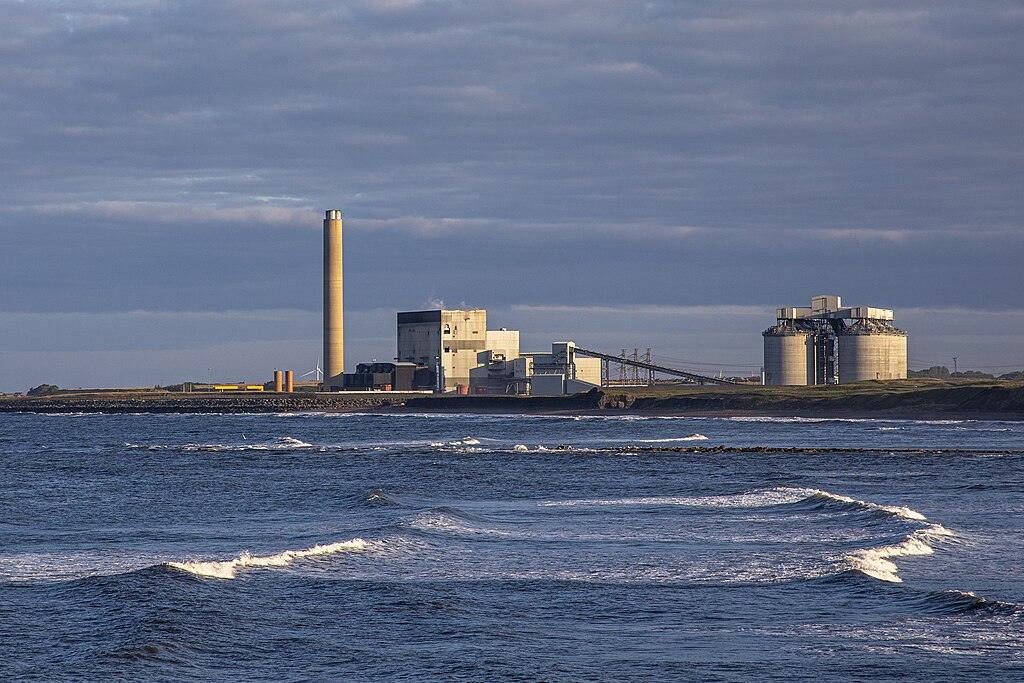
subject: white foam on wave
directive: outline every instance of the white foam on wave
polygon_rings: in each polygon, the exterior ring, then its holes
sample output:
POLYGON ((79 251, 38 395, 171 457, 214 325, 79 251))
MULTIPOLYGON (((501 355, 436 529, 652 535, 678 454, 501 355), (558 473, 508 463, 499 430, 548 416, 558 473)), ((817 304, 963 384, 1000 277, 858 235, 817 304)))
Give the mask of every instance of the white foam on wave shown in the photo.
POLYGON ((734 422, 769 423, 813 423, 832 422, 851 423, 855 424, 862 423, 894 423, 936 425, 954 425, 972 421, 968 420, 925 420, 862 418, 803 417, 797 416, 734 416, 725 418, 710 418, 714 419, 723 419, 734 422))
POLYGON ((680 496, 666 496, 594 499, 577 499, 557 501, 545 501, 538 504, 544 507, 611 506, 675 505, 693 507, 724 508, 761 508, 794 503, 815 498, 884 513, 909 520, 922 521, 926 519, 924 515, 910 507, 882 505, 818 489, 804 488, 776 487, 772 489, 758 490, 737 494, 713 496, 686 497, 680 496))
POLYGON ((682 437, 651 439, 637 439, 636 442, 641 443, 669 443, 680 442, 703 441, 708 440, 707 436, 697 433, 695 433, 688 436, 682 437))
POLYGON ((902 541, 896 544, 859 550, 845 557, 853 569, 873 578, 892 583, 902 583, 902 578, 898 576, 898 568, 891 558, 911 556, 925 556, 934 554, 934 549, 928 542, 940 537, 953 537, 955 534, 939 524, 932 524, 925 528, 914 531, 902 541))
MULTIPOLYGON (((564 446, 552 447, 552 448, 542 445, 538 445, 532 448, 524 444, 517 444, 512 447, 511 452, 524 453, 530 452, 535 453, 556 453, 562 451, 571 450, 564 446)), ((587 452, 595 452, 595 449, 572 447, 572 452, 577 454, 587 452)), ((507 450, 503 448, 492 452, 501 452, 507 450)))
POLYGON ((418 514, 408 525, 422 531, 440 532, 471 536, 498 536, 503 537, 512 536, 512 533, 498 529, 472 525, 466 523, 454 516, 440 512, 432 511, 418 514))
POLYGON ((285 436, 279 438, 279 443, 283 446, 294 448, 305 448, 312 447, 312 444, 308 443, 296 438, 289 436, 285 436))
POLYGON ((823 499, 887 513, 899 517, 910 520, 921 521, 927 520, 922 513, 905 506, 891 506, 873 503, 834 493, 817 489, 796 489, 809 492, 811 497, 818 497, 823 499))
POLYGON ((90 412, 46 412, 26 411, 30 414, 51 417, 85 417, 95 415, 103 415, 102 413, 90 412))
POLYGON ((164 450, 190 452, 221 452, 286 450, 312 448, 312 444, 291 436, 283 436, 273 442, 267 443, 260 442, 236 444, 210 443, 162 444, 141 444, 130 442, 124 442, 124 447, 131 449, 142 449, 152 451, 160 451, 164 450))
POLYGON ((371 547, 370 543, 360 538, 356 538, 351 540, 327 544, 321 544, 302 550, 287 550, 273 555, 257 556, 244 552, 234 559, 223 561, 205 561, 167 562, 166 566, 204 577, 227 579, 235 578, 238 570, 243 568, 284 567, 299 559, 340 553, 365 551, 371 547))
POLYGON ((143 569, 160 561, 161 557, 145 553, 119 552, 112 551, 104 552, 72 551, 58 552, 49 552, 0 553, 0 582, 21 582, 62 581, 94 576, 104 576, 120 574, 143 569))
MULTIPOLYGON (((677 497, 669 496, 597 499, 583 499, 539 502, 539 506, 550 507, 596 506, 660 506, 673 505, 710 508, 761 508, 814 500, 822 500, 868 511, 880 512, 908 522, 927 522, 927 518, 921 513, 909 507, 878 504, 818 489, 781 487, 732 495, 696 497, 677 497)), ((843 557, 840 566, 857 571, 875 579, 895 583, 902 582, 894 558, 933 555, 935 550, 932 544, 939 539, 952 539, 956 534, 937 523, 929 523, 926 527, 916 529, 898 543, 856 550, 843 557)))
POLYGON ((468 436, 461 439, 446 442, 440 441, 431 442, 429 446, 436 448, 456 447, 467 446, 475 446, 480 445, 481 441, 471 436, 468 436))
POLYGON ((693 507, 724 508, 758 508, 791 503, 806 499, 810 489, 777 488, 730 495, 690 497, 676 496, 661 496, 597 499, 578 499, 540 502, 539 506, 548 507, 604 506, 640 506, 651 505, 655 506, 670 505, 693 507))
MULTIPOLYGON (((481 439, 468 436, 461 439, 449 441, 434 441, 429 443, 430 447, 444 453, 453 453, 462 455, 495 452, 494 448, 481 446, 481 439)), ((492 441, 492 439, 484 439, 488 441, 492 441)))

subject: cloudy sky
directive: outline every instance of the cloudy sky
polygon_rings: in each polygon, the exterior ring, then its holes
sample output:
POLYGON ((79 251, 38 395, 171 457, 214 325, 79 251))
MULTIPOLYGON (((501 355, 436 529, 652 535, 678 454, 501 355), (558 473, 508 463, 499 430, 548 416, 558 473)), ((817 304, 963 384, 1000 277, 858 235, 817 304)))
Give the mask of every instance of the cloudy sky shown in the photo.
POLYGON ((1024 10, 1020 2, 783 0, 626 2, 622 0, 366 0, 342 1, 0 0, 0 390, 21 390, 44 381, 69 386, 157 384, 189 378, 265 378, 274 367, 313 368, 319 347, 320 223, 325 207, 345 210, 348 360, 389 359, 394 353, 394 311, 444 303, 489 308, 491 325, 522 329, 524 346, 537 351, 561 337, 604 350, 652 346, 656 357, 695 369, 758 370, 762 338, 776 305, 801 305, 814 293, 840 293, 848 303, 892 307, 910 335, 912 368, 942 363, 1004 371, 1024 367, 1024 10))

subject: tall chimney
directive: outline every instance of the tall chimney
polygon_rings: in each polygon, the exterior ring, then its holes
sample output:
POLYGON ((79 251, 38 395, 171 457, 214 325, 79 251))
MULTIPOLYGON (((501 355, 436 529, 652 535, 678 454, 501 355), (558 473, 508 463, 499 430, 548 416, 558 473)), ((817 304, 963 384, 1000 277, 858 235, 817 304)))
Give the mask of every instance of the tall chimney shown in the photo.
POLYGON ((324 228, 323 309, 323 336, 324 382, 326 387, 330 386, 333 379, 344 372, 344 336, 342 214, 339 209, 327 210, 323 224, 324 228))

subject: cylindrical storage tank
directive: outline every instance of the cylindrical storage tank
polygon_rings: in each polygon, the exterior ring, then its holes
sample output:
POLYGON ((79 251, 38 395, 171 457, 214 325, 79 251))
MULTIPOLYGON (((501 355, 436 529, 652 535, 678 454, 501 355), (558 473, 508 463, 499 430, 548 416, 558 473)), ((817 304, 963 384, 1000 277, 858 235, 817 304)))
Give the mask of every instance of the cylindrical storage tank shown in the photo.
POLYGON ((806 385, 814 383, 814 336, 812 332, 801 330, 788 326, 779 325, 764 332, 764 369, 766 385, 806 385))
POLYGON ((273 375, 274 383, 274 391, 280 393, 283 389, 283 374, 281 370, 275 370, 273 375))
POLYGON ((286 392, 291 393, 294 391, 294 375, 293 370, 286 370, 284 374, 284 388, 286 392))
POLYGON ((870 380, 890 380, 907 378, 907 333, 892 326, 871 326, 855 324, 843 332, 838 338, 839 348, 839 380, 841 384, 870 380))

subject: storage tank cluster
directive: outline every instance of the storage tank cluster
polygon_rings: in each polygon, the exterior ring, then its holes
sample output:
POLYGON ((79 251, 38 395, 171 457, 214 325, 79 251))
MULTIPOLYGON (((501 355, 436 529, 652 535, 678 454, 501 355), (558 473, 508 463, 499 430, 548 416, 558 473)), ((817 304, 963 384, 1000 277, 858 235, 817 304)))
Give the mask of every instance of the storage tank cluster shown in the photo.
POLYGON ((812 298, 810 307, 777 308, 777 323, 764 331, 764 383, 770 385, 789 385, 844 384, 868 380, 906 379, 907 375, 907 333, 893 326, 893 310, 862 306, 843 308, 840 296, 817 296, 812 298))

